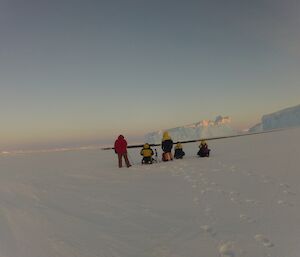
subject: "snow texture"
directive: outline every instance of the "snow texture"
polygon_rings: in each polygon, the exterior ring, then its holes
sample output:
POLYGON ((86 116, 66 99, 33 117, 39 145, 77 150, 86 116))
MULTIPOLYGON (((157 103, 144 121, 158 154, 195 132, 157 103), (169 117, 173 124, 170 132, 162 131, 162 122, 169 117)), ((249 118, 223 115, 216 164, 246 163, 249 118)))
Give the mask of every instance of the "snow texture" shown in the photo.
POLYGON ((118 169, 116 156, 113 151, 100 151, 95 149, 57 152, 5 154, 0 155, 0 257, 7 257, 180 257, 251 257, 255 256, 276 257, 292 257, 299 256, 300 248, 300 177, 299 173, 300 139, 300 127, 271 133, 235 138, 209 141, 209 146, 212 150, 210 158, 197 158, 198 143, 183 144, 186 155, 184 159, 170 162, 161 162, 151 165, 141 165, 140 149, 130 149, 129 154, 133 167, 118 169), (282 153, 282 145, 288 145, 288 152, 282 153))

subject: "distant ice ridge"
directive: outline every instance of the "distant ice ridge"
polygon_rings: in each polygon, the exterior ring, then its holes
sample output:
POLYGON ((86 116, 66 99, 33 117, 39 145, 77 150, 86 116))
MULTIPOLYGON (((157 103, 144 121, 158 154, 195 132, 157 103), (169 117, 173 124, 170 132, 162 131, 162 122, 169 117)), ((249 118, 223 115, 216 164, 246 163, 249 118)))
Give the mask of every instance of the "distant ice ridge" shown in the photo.
POLYGON ((199 122, 179 127, 152 132, 146 135, 145 134, 145 138, 146 142, 153 144, 160 143, 162 139, 163 132, 167 130, 174 141, 178 141, 193 140, 203 138, 209 138, 213 137, 233 135, 239 132, 230 127, 231 119, 228 117, 217 116, 215 121, 207 120, 202 120, 199 122))
POLYGON ((287 108, 271 114, 265 115, 262 118, 261 123, 260 123, 249 129, 249 132, 259 132, 264 131, 281 128, 293 127, 300 126, 300 105, 296 105, 298 106, 287 108))
POLYGON ((33 150, 20 150, 4 151, 0 151, 0 156, 5 155, 25 154, 27 154, 43 153, 62 152, 72 151, 89 150, 94 150, 101 149, 101 147, 99 146, 82 146, 80 147, 72 147, 54 148, 45 149, 33 150))

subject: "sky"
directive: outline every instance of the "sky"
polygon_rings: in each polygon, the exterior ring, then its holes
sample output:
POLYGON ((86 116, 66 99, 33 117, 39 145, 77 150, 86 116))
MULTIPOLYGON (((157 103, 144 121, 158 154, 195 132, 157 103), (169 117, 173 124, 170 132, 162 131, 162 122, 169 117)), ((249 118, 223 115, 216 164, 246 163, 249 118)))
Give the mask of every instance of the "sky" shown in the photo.
POLYGON ((0 0, 0 7, 0 150, 39 147, 70 146, 90 144, 110 144, 118 135, 123 134, 132 141, 139 141, 144 134, 155 130, 174 127, 196 122, 203 119, 215 119, 216 115, 231 116, 232 126, 239 129, 249 128, 259 122, 262 115, 299 104, 300 88, 300 2, 296 0, 227 0, 182 1, 170 0, 50 0, 0 0))

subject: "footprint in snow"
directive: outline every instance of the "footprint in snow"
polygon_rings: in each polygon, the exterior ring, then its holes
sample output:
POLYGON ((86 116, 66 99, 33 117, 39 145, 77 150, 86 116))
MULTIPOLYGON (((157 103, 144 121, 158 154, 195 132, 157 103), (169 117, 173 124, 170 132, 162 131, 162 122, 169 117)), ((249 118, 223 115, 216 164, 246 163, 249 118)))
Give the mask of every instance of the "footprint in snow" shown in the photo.
POLYGON ((204 185, 208 184, 208 180, 204 178, 202 178, 201 181, 201 183, 206 184, 204 185))
POLYGON ((237 198, 233 197, 230 197, 230 200, 234 203, 238 204, 242 204, 241 200, 237 198))
POLYGON ((245 202, 251 204, 258 205, 260 202, 256 200, 252 199, 246 199, 245 202))
POLYGON ((152 256, 174 256, 172 255, 171 254, 171 253, 170 249, 166 246, 160 245, 162 246, 158 246, 158 247, 153 249, 151 255, 152 256))
POLYGON ((255 175, 251 172, 245 172, 246 175, 250 177, 255 175))
POLYGON ((258 235, 254 235, 256 236, 254 237, 256 241, 264 245, 264 246, 269 248, 274 246, 274 245, 266 236, 261 234, 256 234, 258 235))
POLYGON ((284 183, 280 183, 280 185, 279 183, 280 187, 290 188, 290 186, 288 184, 284 183))
POLYGON ((185 180, 190 183, 194 182, 194 181, 191 177, 187 175, 187 176, 184 177, 184 181, 185 180))
POLYGON ((230 199, 233 203, 242 204, 242 202, 239 198, 240 194, 238 192, 232 191, 229 193, 229 197, 230 199))
POLYGON ((226 243, 221 243, 218 250, 219 250, 219 253, 220 257, 233 257, 237 256, 236 253, 235 246, 234 242, 224 242, 226 243))
POLYGON ((263 180, 260 182, 263 184, 269 184, 271 181, 267 179, 263 180))
POLYGON ((212 209, 209 207, 208 207, 204 210, 207 215, 209 215, 211 213, 212 209))
POLYGON ((216 233, 211 226, 207 225, 204 225, 200 227, 204 232, 208 234, 212 237, 215 237, 216 235, 216 233))
POLYGON ((217 192, 224 195, 226 194, 226 191, 222 189, 217 189, 216 192, 217 192))
POLYGON ((206 192, 207 191, 203 189, 200 191, 201 195, 204 195, 206 192))
POLYGON ((287 206, 291 207, 294 206, 293 204, 283 200, 279 200, 276 202, 280 205, 287 206))
POLYGON ((255 220, 244 214, 240 214, 240 220, 243 221, 247 222, 248 223, 254 223, 255 221, 255 220))
POLYGON ((288 190, 283 190, 283 193, 289 195, 295 195, 297 194, 288 190))
POLYGON ((189 178, 191 179, 187 179, 188 182, 191 183, 195 183, 196 181, 196 180, 189 178))
POLYGON ((229 192, 229 195, 232 196, 239 196, 240 194, 241 193, 234 191, 229 192))
POLYGON ((193 202, 197 205, 199 205, 199 198, 198 197, 194 197, 193 200, 193 202))
POLYGON ((236 170, 235 166, 231 166, 230 169, 231 172, 236 172, 236 170))

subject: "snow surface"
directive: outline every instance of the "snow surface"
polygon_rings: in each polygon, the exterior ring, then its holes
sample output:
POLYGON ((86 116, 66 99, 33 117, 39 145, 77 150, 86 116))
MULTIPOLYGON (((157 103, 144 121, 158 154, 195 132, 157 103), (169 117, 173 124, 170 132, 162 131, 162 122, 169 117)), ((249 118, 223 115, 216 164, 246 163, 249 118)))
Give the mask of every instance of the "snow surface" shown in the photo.
POLYGON ((199 122, 179 127, 162 130, 157 131, 149 133, 145 136, 145 141, 151 144, 156 144, 161 143, 162 137, 164 131, 168 131, 170 135, 175 142, 178 141, 195 140, 201 138, 209 138, 222 136, 226 136, 238 134, 238 131, 234 130, 230 125, 231 121, 229 117, 216 116, 215 121, 207 120, 202 120, 199 122))
POLYGON ((300 128, 270 133, 208 142, 212 150, 210 158, 198 159, 195 155, 197 151, 197 144, 187 144, 183 146, 187 156, 184 160, 140 166, 139 148, 130 150, 130 157, 135 165, 130 168, 118 168, 115 154, 111 151, 87 150, 32 154, 0 155, 0 257, 68 257, 72 256, 97 257, 243 257, 297 257, 300 252, 300 176, 299 172, 300 140, 300 128))
POLYGON ((271 114, 265 115, 262 118, 262 122, 249 129, 249 132, 257 132, 271 130, 281 128, 300 126, 300 105, 296 105, 298 106, 287 108, 271 114))

